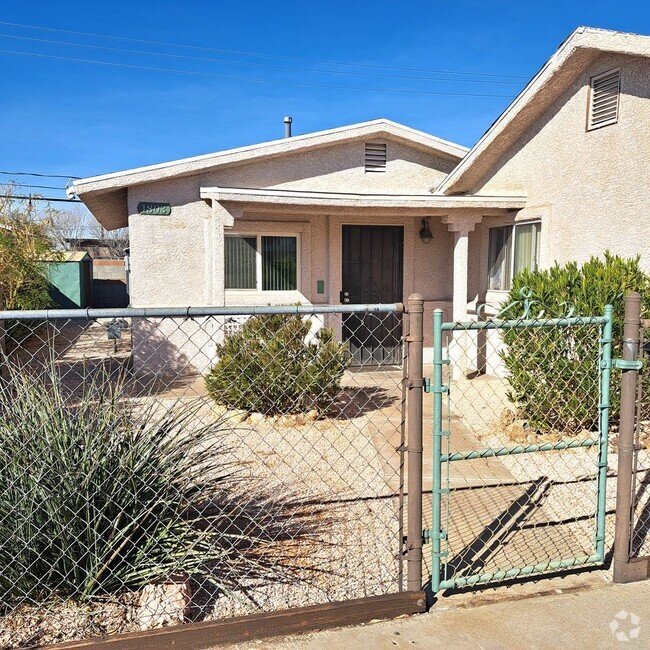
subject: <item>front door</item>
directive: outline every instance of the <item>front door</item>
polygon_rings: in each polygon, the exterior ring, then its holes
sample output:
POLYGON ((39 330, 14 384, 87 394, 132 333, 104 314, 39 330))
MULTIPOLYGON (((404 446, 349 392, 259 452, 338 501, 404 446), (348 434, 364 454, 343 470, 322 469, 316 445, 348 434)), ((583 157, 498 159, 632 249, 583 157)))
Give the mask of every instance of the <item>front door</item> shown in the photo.
MULTIPOLYGON (((342 281, 341 302, 355 304, 397 303, 403 300, 403 226, 368 226, 344 225, 342 233, 342 281)), ((343 337, 349 344, 354 360, 358 364, 401 363, 401 317, 393 313, 371 314, 346 314, 343 323, 343 337)))

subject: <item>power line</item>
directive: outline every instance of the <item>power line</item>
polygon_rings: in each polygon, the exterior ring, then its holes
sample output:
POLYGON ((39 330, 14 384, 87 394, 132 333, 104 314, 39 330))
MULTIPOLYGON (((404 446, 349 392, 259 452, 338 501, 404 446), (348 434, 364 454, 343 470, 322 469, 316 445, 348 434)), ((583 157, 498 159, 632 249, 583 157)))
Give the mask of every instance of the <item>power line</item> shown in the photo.
POLYGON ((132 64, 59 56, 39 53, 0 49, 0 53, 50 59, 62 61, 83 63, 140 70, 152 71, 194 76, 228 79, 267 84, 346 90, 421 95, 433 95, 506 98, 512 99, 515 95, 480 93, 433 91, 425 91, 402 89, 396 89, 365 87, 345 86, 338 85, 264 79, 223 74, 165 68, 132 64))
POLYGON ((59 187, 55 186, 43 185, 33 185, 29 183, 16 183, 16 187, 28 187, 31 189, 48 189, 62 191, 66 191, 66 188, 59 187))
POLYGON ((81 203, 81 201, 77 199, 62 198, 54 197, 44 197, 36 195, 24 195, 0 194, 0 198, 4 198, 20 200, 42 201, 55 202, 62 202, 81 203))
POLYGON ((50 178, 80 179, 82 177, 71 175, 53 174, 49 174, 38 172, 20 172, 0 171, 0 175, 19 176, 30 176, 50 178))
POLYGON ((22 36, 6 34, 0 34, 0 38, 11 39, 72 47, 76 47, 122 53, 215 63, 228 65, 257 67, 323 74, 329 74, 393 79, 418 80, 436 82, 469 83, 506 85, 522 85, 523 81, 515 81, 484 79, 461 79, 405 75, 385 74, 344 70, 329 70, 314 68, 295 67, 255 62, 232 61, 210 57, 200 57, 168 53, 109 47, 105 46, 22 36))
POLYGON ((81 36, 116 40, 197 50, 268 58, 274 59, 300 61, 313 63, 351 67, 356 67, 414 72, 421 72, 437 74, 448 74, 476 76, 510 78, 515 79, 528 80, 529 76, 506 74, 432 69, 394 66, 325 60, 291 56, 276 55, 240 50, 233 50, 218 48, 135 38, 62 29, 2 21, 0 21, 0 25, 81 36))

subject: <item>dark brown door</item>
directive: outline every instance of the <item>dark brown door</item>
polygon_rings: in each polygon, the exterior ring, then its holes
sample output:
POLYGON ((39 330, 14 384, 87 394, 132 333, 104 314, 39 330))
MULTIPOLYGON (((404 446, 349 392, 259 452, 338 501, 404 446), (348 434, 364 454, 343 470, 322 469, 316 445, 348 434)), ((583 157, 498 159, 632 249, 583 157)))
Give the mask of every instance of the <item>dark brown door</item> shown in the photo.
MULTIPOLYGON (((403 300, 403 228, 398 226, 368 226, 344 225, 342 233, 342 283, 341 302, 355 304, 395 303, 403 300)), ((343 328, 344 340, 348 341, 355 360, 358 364, 375 363, 399 363, 401 359, 401 317, 392 313, 349 314, 344 317, 343 328)))

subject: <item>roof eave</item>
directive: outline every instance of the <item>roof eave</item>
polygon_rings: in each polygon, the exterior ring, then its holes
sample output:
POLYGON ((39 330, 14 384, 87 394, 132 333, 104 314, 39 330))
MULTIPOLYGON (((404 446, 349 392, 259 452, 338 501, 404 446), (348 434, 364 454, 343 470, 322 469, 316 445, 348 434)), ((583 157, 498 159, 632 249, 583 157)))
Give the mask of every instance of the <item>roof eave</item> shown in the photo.
POLYGON ((526 206, 526 197, 521 195, 515 196, 443 196, 431 194, 370 194, 303 191, 280 189, 220 187, 202 187, 200 191, 201 198, 214 201, 238 203, 252 205, 256 204, 286 206, 325 207, 338 207, 342 208, 355 207, 403 208, 426 209, 446 211, 458 209, 504 210, 519 210, 526 206))
MULTIPOLYGON (((591 51, 594 55, 603 52, 650 56, 650 37, 585 27, 580 27, 570 34, 520 93, 503 112, 460 162, 435 190, 435 194, 448 195, 469 190, 461 183, 467 179, 477 162, 486 154, 494 141, 501 136, 516 117, 545 91, 552 80, 578 51, 591 51)), ((514 143, 520 135, 514 132, 510 137, 514 143)))
POLYGON ((316 147, 326 146, 371 135, 394 137, 454 160, 460 160, 470 149, 385 119, 380 119, 332 129, 285 138, 209 154, 188 158, 77 180, 73 184, 70 191, 80 198, 87 194, 115 189, 176 177, 198 174, 211 169, 233 164, 249 162, 269 157, 281 156, 316 147))

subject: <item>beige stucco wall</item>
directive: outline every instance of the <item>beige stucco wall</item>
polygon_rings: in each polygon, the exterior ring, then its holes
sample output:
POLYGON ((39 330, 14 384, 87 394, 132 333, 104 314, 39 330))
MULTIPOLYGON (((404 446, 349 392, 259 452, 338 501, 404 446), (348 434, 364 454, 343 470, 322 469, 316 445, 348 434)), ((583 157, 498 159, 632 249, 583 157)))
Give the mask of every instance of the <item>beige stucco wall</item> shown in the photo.
MULTIPOLYGON (((602 255, 605 249, 627 256, 641 254, 643 266, 650 271, 650 258, 646 243, 650 238, 649 192, 650 146, 650 67, 646 59, 617 55, 604 55, 594 61, 556 101, 546 113, 503 157, 487 176, 473 190, 480 194, 504 194, 519 192, 528 194, 527 207, 518 214, 519 219, 542 218, 542 239, 541 264, 549 267, 554 262, 585 261, 592 255, 602 255), (590 77, 614 68, 621 68, 621 91, 618 124, 586 132, 587 101, 590 77)), ((483 271, 487 272, 487 260, 483 260, 483 271)))
MULTIPOLYGON (((454 162, 387 140, 387 169, 385 173, 364 173, 364 142, 329 147, 255 164, 240 165, 217 172, 131 187, 128 194, 129 223, 131 243, 131 301, 134 306, 168 306, 210 304, 216 302, 206 283, 206 274, 211 272, 206 263, 210 239, 207 235, 212 214, 209 203, 199 198, 200 188, 213 186, 300 189, 316 191, 418 193, 426 192, 439 183, 453 166, 454 162), (137 206, 140 201, 170 202, 172 209, 172 216, 162 217, 138 215, 137 206)), ((259 230, 291 232, 301 228, 301 290, 292 296, 264 294, 265 302, 333 301, 341 290, 331 267, 336 260, 336 247, 341 245, 330 228, 338 228, 348 218, 350 223, 359 223, 350 212, 330 222, 329 214, 309 212, 287 214, 252 212, 244 208, 242 220, 255 222, 259 230), (326 294, 316 295, 316 280, 326 281, 326 294)), ((440 283, 450 279, 448 264, 438 249, 451 240, 444 226, 436 229, 436 243, 429 245, 438 251, 437 255, 423 253, 421 270, 431 277, 440 273, 440 283)), ((383 215, 380 221, 419 229, 419 218, 400 217, 396 219, 383 215)), ((257 298, 241 294, 226 296, 226 302, 242 304, 257 298)), ((440 286, 433 287, 427 281, 427 293, 433 298, 449 297, 440 286)), ((414 286, 411 270, 405 273, 405 296, 414 286)), ((414 246, 411 232, 405 239, 405 246, 414 246)), ((362 222, 379 223, 373 217, 365 215, 362 222)), ((424 291, 426 287, 418 286, 417 290, 424 291)), ((238 222, 233 230, 242 228, 238 222)))
MULTIPOLYGON (((387 141, 387 170, 383 173, 365 173, 363 141, 329 147, 254 164, 238 165, 221 171, 130 187, 128 197, 131 256, 130 294, 132 306, 244 305, 251 304, 338 303, 341 289, 341 257, 342 225, 356 223, 398 225, 404 228, 404 298, 416 291, 424 296, 427 321, 435 307, 444 307, 450 314, 453 236, 437 216, 429 219, 434 240, 426 245, 419 238, 421 215, 358 212, 353 209, 342 211, 274 208, 264 210, 259 206, 237 207, 233 232, 298 234, 299 240, 299 290, 294 292, 270 292, 226 291, 223 296, 213 291, 213 276, 223 263, 222 253, 214 250, 213 209, 209 202, 199 198, 200 187, 234 187, 275 188, 364 193, 425 193, 437 185, 454 166, 454 162, 393 142, 387 141), (138 215, 137 204, 142 201, 169 202, 172 207, 171 216, 138 215), (324 294, 316 293, 319 279, 325 283, 324 294)), ((149 371, 162 371, 168 366, 166 356, 155 351, 180 349, 187 356, 188 368, 201 371, 211 363, 215 341, 220 341, 223 324, 216 319, 198 320, 194 322, 166 321, 134 325, 134 339, 140 340, 135 362, 149 371)))

